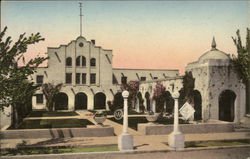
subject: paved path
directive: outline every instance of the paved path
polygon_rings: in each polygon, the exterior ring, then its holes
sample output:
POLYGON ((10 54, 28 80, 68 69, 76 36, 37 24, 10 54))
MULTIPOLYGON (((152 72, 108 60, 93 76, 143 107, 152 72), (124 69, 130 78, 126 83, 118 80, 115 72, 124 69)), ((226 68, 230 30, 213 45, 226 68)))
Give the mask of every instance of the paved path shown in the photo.
MULTIPOLYGON (((41 146, 85 146, 108 145, 117 145, 118 140, 118 136, 112 136, 110 137, 90 137, 74 138, 70 138, 48 139, 5 139, 0 141, 1 143, 1 148, 15 148, 17 144, 21 144, 24 140, 25 141, 26 145, 41 146)), ((169 147, 165 144, 168 140, 168 135, 151 135, 145 136, 141 135, 138 135, 134 136, 134 145, 136 149, 136 150, 140 151, 157 150, 165 150, 169 147)), ((223 133, 201 134, 185 134, 185 141, 200 141, 229 140, 250 139, 250 133, 248 132, 234 132, 230 133, 223 133)))

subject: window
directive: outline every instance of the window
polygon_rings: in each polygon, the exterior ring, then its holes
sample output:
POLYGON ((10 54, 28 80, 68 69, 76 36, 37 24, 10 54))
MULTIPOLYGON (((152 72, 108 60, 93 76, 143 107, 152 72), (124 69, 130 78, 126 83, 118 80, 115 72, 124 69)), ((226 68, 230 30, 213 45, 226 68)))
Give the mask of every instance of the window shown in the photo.
POLYGON ((71 57, 67 57, 66 60, 66 66, 72 66, 72 58, 71 57))
POLYGON ((36 79, 36 83, 39 84, 43 84, 43 75, 37 75, 36 79))
POLYGON ((80 58, 82 57, 78 56, 76 59, 76 66, 80 66, 80 58))
POLYGON ((86 58, 83 56, 78 56, 76 59, 76 66, 86 66, 86 58))
POLYGON ((121 77, 121 82, 122 84, 126 84, 127 82, 127 78, 128 77, 125 76, 121 77))
POLYGON ((83 47, 84 45, 81 41, 79 44, 79 47, 83 47))
POLYGON ((80 84, 80 76, 81 74, 80 73, 76 73, 76 84, 80 84))
POLYGON ((141 76, 140 81, 146 81, 146 77, 142 77, 141 76))
POLYGON ((86 59, 83 55, 82 58, 82 66, 86 66, 86 59))
POLYGON ((92 73, 94 74, 90 74, 90 84, 95 84, 96 82, 96 74, 92 73))
POLYGON ((90 61, 90 66, 96 66, 96 59, 95 58, 91 58, 90 61))
POLYGON ((82 73, 82 84, 86 84, 86 73, 82 73))
POLYGON ((158 79, 158 77, 154 77, 153 79, 158 79))
POLYGON ((71 84, 72 82, 72 73, 66 73, 66 84, 71 84))
POLYGON ((39 104, 43 104, 43 94, 36 94, 36 103, 39 104))

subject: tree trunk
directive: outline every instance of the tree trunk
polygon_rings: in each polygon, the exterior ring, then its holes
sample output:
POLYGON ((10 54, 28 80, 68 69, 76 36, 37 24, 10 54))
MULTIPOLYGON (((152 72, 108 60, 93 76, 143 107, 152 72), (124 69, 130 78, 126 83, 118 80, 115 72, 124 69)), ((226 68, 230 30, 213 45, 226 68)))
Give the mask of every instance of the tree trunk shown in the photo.
POLYGON ((14 128, 18 128, 18 123, 19 123, 18 119, 18 115, 17 108, 15 104, 13 104, 12 107, 13 107, 12 118, 12 124, 14 128))
POLYGON ((246 114, 250 114, 250 79, 246 84, 246 114))

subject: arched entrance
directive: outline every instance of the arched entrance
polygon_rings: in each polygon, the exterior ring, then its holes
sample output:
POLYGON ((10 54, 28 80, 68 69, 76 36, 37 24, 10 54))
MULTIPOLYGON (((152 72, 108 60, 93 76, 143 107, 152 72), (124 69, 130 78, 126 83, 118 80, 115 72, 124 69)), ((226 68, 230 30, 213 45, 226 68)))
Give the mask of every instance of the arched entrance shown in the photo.
POLYGON ((147 92, 145 93, 146 105, 147 110, 148 112, 151 108, 150 107, 150 96, 149 92, 147 92))
POLYGON ((82 93, 77 93, 75 96, 75 110, 82 110, 87 109, 87 95, 86 94, 81 92, 82 93))
POLYGON ((234 121, 234 107, 236 96, 236 95, 233 91, 229 90, 226 90, 222 92, 219 97, 219 120, 227 121, 232 122, 234 121))
POLYGON ((164 104, 164 108, 166 112, 171 113, 173 112, 174 106, 174 99, 172 97, 170 92, 169 91, 165 91, 163 94, 164 100, 165 98, 164 104))
POLYGON ((94 109, 106 109, 106 95, 104 93, 100 92, 96 94, 95 93, 94 100, 94 109))
POLYGON ((113 106, 114 104, 115 109, 122 109, 124 104, 124 102, 123 97, 121 92, 119 92, 115 94, 114 97, 113 106))
POLYGON ((202 98, 200 92, 198 90, 194 90, 193 93, 193 102, 195 111, 194 116, 194 120, 202 120, 202 98))
POLYGON ((61 92, 59 93, 55 96, 55 110, 68 110, 68 97, 66 93, 61 92))

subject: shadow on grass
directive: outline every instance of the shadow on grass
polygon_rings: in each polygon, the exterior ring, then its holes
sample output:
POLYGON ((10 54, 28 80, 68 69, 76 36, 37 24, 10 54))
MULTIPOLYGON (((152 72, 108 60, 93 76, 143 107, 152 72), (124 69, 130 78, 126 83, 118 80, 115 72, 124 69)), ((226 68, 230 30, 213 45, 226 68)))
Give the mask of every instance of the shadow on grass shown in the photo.
MULTIPOLYGON (((31 119, 33 120, 26 120, 21 123, 18 128, 19 129, 42 129, 59 128, 82 128, 87 126, 88 125, 94 125, 93 123, 86 119, 33 119, 35 120, 31 119)), ((8 129, 12 129, 14 128, 10 128, 8 129)))
POLYGON ((55 117, 70 116, 78 116, 80 115, 75 112, 59 112, 53 111, 55 112, 41 111, 35 111, 31 112, 28 116, 29 117, 55 117))
MULTIPOLYGON (((138 129, 138 124, 147 123, 148 123, 148 119, 147 121, 146 117, 128 117, 128 126, 133 129, 136 130, 138 129)), ((161 124, 168 125, 173 124, 173 119, 169 119, 161 117, 162 118, 159 118, 156 122, 156 124, 161 124)), ((123 119, 119 120, 117 120, 113 117, 111 118, 107 118, 112 121, 113 121, 122 125, 123 123, 123 119)), ((181 124, 188 124, 188 123, 180 119, 179 122, 181 124)))

